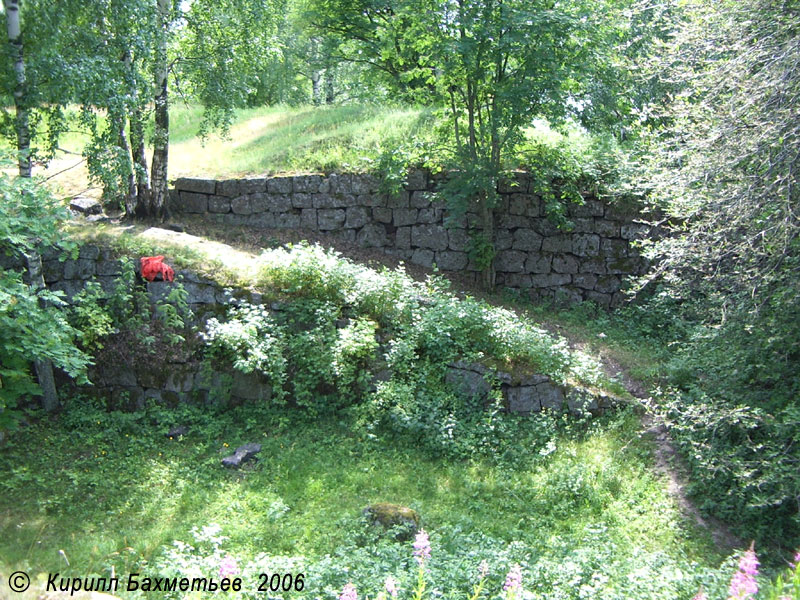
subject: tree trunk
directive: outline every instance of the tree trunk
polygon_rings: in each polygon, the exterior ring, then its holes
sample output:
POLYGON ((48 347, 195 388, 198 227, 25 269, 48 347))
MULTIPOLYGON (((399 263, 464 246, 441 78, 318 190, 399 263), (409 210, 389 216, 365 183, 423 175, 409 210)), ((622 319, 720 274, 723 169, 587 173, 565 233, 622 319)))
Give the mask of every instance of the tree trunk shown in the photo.
POLYGON ((335 90, 334 85, 335 81, 335 74, 334 67, 328 67, 325 71, 325 79, 326 99, 325 97, 326 104, 330 105, 334 103, 335 97, 335 90))
POLYGON ((151 169, 151 186, 152 196, 150 205, 149 215, 163 221, 166 217, 167 189, 169 130, 168 91, 167 39, 170 17, 169 19, 170 0, 157 0, 159 24, 159 38, 154 69, 156 94, 155 99, 155 124, 153 144, 153 157, 151 169))
MULTIPOLYGON (((125 154, 129 169, 129 173, 127 177, 127 191, 125 197, 125 212, 127 216, 132 216, 135 212, 138 201, 135 171, 136 167, 130 144, 126 126, 127 119, 123 111, 118 118, 116 123, 118 135, 119 144, 125 154)), ((122 59, 126 70, 129 74, 131 70, 131 56, 130 51, 126 48, 122 59)))
POLYGON ((26 79, 21 32, 19 8, 19 0, 5 0, 5 5, 8 39, 15 71, 15 86, 13 95, 15 104, 16 118, 15 126, 17 141, 19 176, 24 177, 31 177, 31 171, 29 114, 26 99, 26 79))
POLYGON ((320 84, 321 76, 321 72, 315 68, 311 73, 312 91, 312 101, 315 106, 321 105, 321 88, 320 84))
MULTIPOLYGON (((51 412, 57 408, 59 404, 58 395, 56 390, 52 363, 50 360, 45 359, 43 360, 35 360, 34 365, 39 385, 42 391, 42 408, 47 412, 51 412)), ((39 253, 35 251, 31 251, 25 255, 26 263, 28 272, 29 284, 33 290, 37 292, 45 287, 45 283, 43 278, 41 257, 39 253)))
POLYGON ((141 108, 137 106, 130 117, 130 135, 135 173, 137 204, 135 208, 135 212, 129 216, 141 217, 146 215, 149 210, 151 202, 151 191, 150 182, 148 176, 148 170, 145 146, 143 116, 141 108))
MULTIPOLYGON (((29 112, 27 106, 25 65, 24 63, 19 10, 19 0, 5 0, 5 5, 8 37, 11 48, 11 55, 14 62, 15 80, 14 98, 16 113, 16 128, 19 177, 31 178, 32 173, 30 146, 29 112)), ((34 365, 38 381, 43 394, 42 401, 43 408, 48 412, 58 407, 58 395, 55 387, 52 363, 48 360, 36 360, 34 365)), ((34 251, 25 256, 31 288, 38 291, 44 287, 41 258, 37 252, 34 251)))

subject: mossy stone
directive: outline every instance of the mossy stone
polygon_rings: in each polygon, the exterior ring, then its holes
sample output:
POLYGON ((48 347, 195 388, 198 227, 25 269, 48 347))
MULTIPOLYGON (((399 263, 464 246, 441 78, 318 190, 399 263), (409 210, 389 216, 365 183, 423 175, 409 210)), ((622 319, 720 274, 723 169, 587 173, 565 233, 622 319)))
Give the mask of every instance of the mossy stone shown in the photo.
POLYGON ((420 518, 418 513, 412 509, 401 505, 385 502, 381 502, 370 505, 363 509, 362 513, 371 524, 382 526, 386 531, 391 530, 398 541, 406 541, 411 539, 415 535, 419 528, 420 522, 420 518))

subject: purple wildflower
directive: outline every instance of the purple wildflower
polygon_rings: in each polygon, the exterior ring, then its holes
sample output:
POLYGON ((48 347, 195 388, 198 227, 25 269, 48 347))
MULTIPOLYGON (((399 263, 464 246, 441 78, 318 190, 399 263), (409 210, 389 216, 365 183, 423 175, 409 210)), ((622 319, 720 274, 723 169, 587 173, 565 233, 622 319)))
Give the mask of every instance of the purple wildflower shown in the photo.
POLYGON ((414 545, 413 543, 414 550, 413 554, 418 563, 422 566, 425 560, 431 557, 431 548, 429 538, 427 533, 423 528, 417 533, 414 545))
POLYGON ((698 591, 698 593, 691 599, 694 600, 708 600, 708 597, 702 589, 698 591))
POLYGON ((731 580, 729 591, 729 600, 745 600, 749 597, 754 596, 758 590, 758 586, 755 577, 758 573, 758 569, 759 563, 755 554, 753 543, 750 548, 743 554, 739 562, 739 569, 734 575, 731 580))
POLYGON ((739 569, 745 574, 754 576, 758 574, 759 561, 758 560, 751 544, 751 548, 743 554, 739 562, 739 569))
POLYGON ((339 596, 339 600, 357 600, 357 591, 355 586, 351 583, 347 583, 342 590, 341 594, 339 596))
POLYGON ((485 578, 488 573, 489 569, 488 561, 484 560, 479 564, 478 571, 481 578, 481 579, 485 578))
POLYGON ((798 550, 794 556, 793 561, 791 564, 792 568, 796 568, 800 567, 800 550, 798 550))
POLYGON ((389 596, 393 598, 397 598, 397 581, 390 575, 386 577, 384 584, 385 589, 389 596))
POLYGON ((240 573, 240 569, 236 560, 236 559, 229 555, 226 555, 220 563, 219 574, 220 579, 230 578, 240 573))
POLYGON ((522 574, 520 564, 514 564, 509 571, 506 578, 503 588, 504 591, 517 591, 521 589, 522 581, 522 574))

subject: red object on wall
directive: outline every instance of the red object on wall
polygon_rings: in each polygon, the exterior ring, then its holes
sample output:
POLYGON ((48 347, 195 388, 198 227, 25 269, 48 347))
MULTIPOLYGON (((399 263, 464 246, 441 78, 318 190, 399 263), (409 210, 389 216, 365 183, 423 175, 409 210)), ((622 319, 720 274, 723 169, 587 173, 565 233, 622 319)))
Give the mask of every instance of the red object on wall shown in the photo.
POLYGON ((160 256, 144 257, 141 258, 141 274, 143 278, 150 282, 154 281, 157 275, 161 275, 163 280, 171 282, 174 280, 174 270, 163 262, 164 256, 158 255, 160 256))

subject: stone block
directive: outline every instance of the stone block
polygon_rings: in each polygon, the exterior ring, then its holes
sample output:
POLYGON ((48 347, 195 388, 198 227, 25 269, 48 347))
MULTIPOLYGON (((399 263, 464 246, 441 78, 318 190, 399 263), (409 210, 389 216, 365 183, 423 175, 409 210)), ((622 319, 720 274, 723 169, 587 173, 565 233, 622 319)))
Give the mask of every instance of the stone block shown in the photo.
POLYGON ((559 254, 553 256, 552 270, 557 273, 577 273, 579 264, 577 259, 573 256, 569 255, 559 254))
POLYGON ((526 253, 520 251, 510 250, 506 250, 498 253, 494 261, 494 265, 497 271, 502 272, 509 272, 511 273, 524 271, 525 261, 527 257, 526 253))
POLYGON ((293 177, 274 177, 266 180, 266 191, 271 194, 287 195, 292 193, 294 190, 293 177))
POLYGON ((610 258, 606 259, 606 272, 610 274, 619 275, 625 275, 638 274, 641 263, 639 259, 634 257, 635 258, 610 258))
POLYGON ((585 273, 589 273, 598 275, 605 274, 607 271, 605 259, 599 257, 597 258, 592 258, 581 261, 579 271, 585 273))
POLYGON ((535 387, 529 386, 509 387, 506 392, 506 396, 508 404, 508 410, 513 413, 528 414, 534 412, 538 412, 542 409, 535 387))
POLYGON ((564 391, 558 386, 550 382, 544 382, 535 386, 536 394, 538 398, 541 408, 545 410, 561 411, 565 401, 564 391))
POLYGON ((413 208, 427 208, 431 207, 432 201, 436 195, 434 193, 425 191, 415 191, 410 193, 410 206, 413 208))
POLYGON ((434 252, 428 249, 422 248, 418 248, 413 251, 411 259, 412 263, 425 267, 430 268, 433 266, 433 262, 435 257, 434 252))
POLYGON ((88 279, 95 275, 95 261, 87 259, 80 259, 76 260, 68 260, 63 263, 63 278, 67 280, 77 279, 82 280, 88 279))
POLYGON ((502 213, 499 217, 497 221, 498 228, 505 229, 528 228, 532 225, 529 218, 524 216, 506 213, 502 213))
POLYGON ((594 289, 597 292, 609 294, 619 291, 621 285, 621 281, 619 277, 615 275, 608 275, 599 277, 594 289))
POLYGON ((198 214, 207 212, 208 208, 208 196, 204 194, 189 192, 180 192, 180 204, 182 208, 182 212, 189 213, 194 213, 198 214))
POLYGON ((291 196, 284 194, 273 194, 271 193, 265 196, 266 204, 266 210, 276 213, 281 213, 290 211, 293 207, 291 196))
POLYGON ((332 195, 327 193, 320 193, 312 196, 313 208, 323 209, 342 208, 339 200, 332 195))
POLYGON ((245 219, 244 224, 250 227, 258 229, 270 229, 276 227, 276 215, 269 212, 264 212, 248 216, 230 215, 245 219))
POLYGON ((174 188, 179 191, 192 192, 212 195, 216 193, 216 181, 209 179, 185 178, 178 178, 174 184, 174 188))
POLYGON ((604 215, 605 207, 601 201, 593 199, 587 199, 582 205, 574 203, 570 203, 568 206, 568 214, 573 217, 601 217, 604 215))
POLYGON ((447 251, 436 252, 434 260, 438 268, 448 271, 460 271, 466 268, 468 264, 468 257, 467 252, 447 251))
POLYGON ((100 247, 93 245, 87 245, 80 246, 79 255, 78 255, 80 259, 97 260, 100 255, 100 247))
POLYGON ((572 231, 575 233, 596 233, 595 220, 591 218, 577 218, 572 220, 573 226, 572 231))
POLYGON ((319 188, 323 178, 319 175, 299 175, 292 178, 292 191, 296 193, 312 194, 319 192, 319 188))
POLYGON ((239 180, 237 179, 233 179, 231 180, 225 180, 217 182, 217 187, 216 194, 231 198, 244 194, 240 191, 239 180))
POLYGON ((374 223, 368 223, 359 231, 356 237, 356 241, 360 247, 383 247, 388 245, 388 241, 386 231, 382 225, 374 223))
POLYGON ((96 275, 101 276, 116 276, 121 274, 122 270, 121 260, 104 260, 96 262, 96 275))
POLYGON ((317 210, 312 208, 305 208, 301 210, 301 228, 305 229, 314 230, 318 229, 317 218, 317 210))
MULTIPOLYGON (((573 251, 573 236, 565 234, 561 234, 543 238, 541 249, 545 252, 562 253, 568 253, 573 251)), ((599 245, 599 239, 598 241, 598 247, 599 245)))
POLYGON ((449 366, 445 375, 445 381, 456 393, 467 397, 478 398, 482 399, 487 397, 491 389, 491 385, 486 380, 483 374, 472 370, 455 366, 449 366))
POLYGON ((369 222, 370 218, 369 208, 357 206, 355 207, 348 207, 346 210, 346 217, 344 227, 347 228, 361 228, 369 222))
POLYGON ((572 247, 572 253, 580 257, 587 257, 598 256, 600 249, 600 239, 598 235, 592 234, 576 234, 574 237, 572 247))
POLYGON ((339 174, 335 173, 328 176, 328 179, 330 187, 330 192, 333 194, 353 194, 352 178, 352 174, 339 174))
POLYGON ((610 305, 612 297, 610 294, 602 293, 594 291, 588 291, 584 294, 586 299, 595 303, 600 307, 608 309, 610 305))
POLYGON ((550 273, 552 269, 552 265, 553 255, 549 254, 530 253, 525 264, 525 272, 535 274, 550 273))
POLYGON ((549 273, 551 274, 535 274, 531 276, 532 287, 540 288, 551 287, 558 287, 566 285, 571 282, 571 275, 565 274, 549 273))
POLYGON ((252 214, 252 205, 250 197, 245 195, 234 198, 231 202, 231 209, 232 213, 239 215, 248 215, 252 214))
POLYGON ((357 174, 352 176, 352 186, 351 193, 358 195, 366 195, 378 190, 379 184, 378 180, 374 176, 367 174, 357 174))
POLYGON ((588 273, 580 273, 578 274, 574 274, 572 280, 572 285, 578 288, 586 290, 593 290, 596 284, 598 279, 597 275, 588 273))
POLYGON ((215 213, 223 214, 231 211, 231 199, 224 196, 210 196, 208 199, 208 212, 215 213))
POLYGON ((495 250, 500 251, 512 249, 513 242, 513 238, 512 234, 509 230, 505 229, 498 229, 495 234, 495 250))
POLYGON ((627 241, 619 239, 603 239, 601 242, 601 255, 607 258, 623 258, 629 256, 630 250, 630 245, 627 241))
POLYGON ((534 231, 534 229, 522 228, 516 230, 513 235, 513 242, 512 247, 515 250, 530 251, 537 251, 541 249, 543 240, 542 236, 534 231))
POLYGON ((317 211, 318 228, 323 231, 328 230, 332 230, 340 228, 344 224, 346 216, 344 209, 321 209, 317 211))
POLYGON ((42 273, 44 280, 48 284, 62 279, 64 275, 64 263, 57 260, 48 260, 46 261, 42 261, 42 273))
POLYGON ((397 193, 398 194, 393 194, 387 197, 386 206, 393 209, 404 208, 409 208, 410 205, 409 192, 404 190, 397 193))
POLYGON ((409 172, 406 178, 406 181, 404 186, 407 191, 415 191, 426 190, 428 187, 427 176, 426 172, 420 169, 414 169, 409 172))
POLYGON ((300 214, 285 212, 283 213, 275 213, 274 217, 275 219, 275 227, 283 229, 296 229, 300 228, 301 222, 301 218, 300 214))
POLYGON ((239 182, 239 193, 243 195, 249 194, 262 193, 267 192, 267 180, 264 178, 251 178, 247 179, 241 179, 239 182))
POLYGON ((594 219, 594 232, 605 238, 615 238, 620 237, 620 226, 618 222, 604 219, 594 219))
POLYGON ((450 250, 462 252, 466 251, 468 249, 469 241, 469 236, 466 230, 467 229, 453 228, 447 230, 448 240, 448 246, 450 250))
POLYGON ((303 192, 298 192, 294 193, 290 196, 291 200, 292 207, 297 208, 313 208, 313 198, 312 194, 303 192))
POLYGON ((637 223, 629 223, 625 224, 622 224, 620 230, 620 235, 623 239, 630 240, 637 240, 646 238, 648 236, 650 229, 648 225, 637 223))
POLYGON ((441 225, 423 224, 421 225, 416 225, 411 228, 411 243, 412 247, 425 248, 442 251, 447 249, 448 243, 447 230, 441 225))
POLYGON ((402 227, 397 229, 395 237, 395 244, 396 248, 401 249, 411 249, 411 227, 402 227))
POLYGON ((391 223, 393 218, 392 209, 381 207, 376 207, 372 209, 372 216, 374 220, 380 223, 391 223))
POLYGON ((441 209, 425 208, 427 209, 420 209, 417 218, 417 222, 421 224, 426 224, 435 223, 441 221, 441 209))
POLYGON ((396 227, 414 225, 418 224, 417 217, 418 219, 418 209, 406 208, 397 208, 393 210, 393 225, 396 227))
POLYGON ((532 220, 532 228, 540 234, 546 237, 555 236, 562 232, 550 219, 543 217, 532 220))

